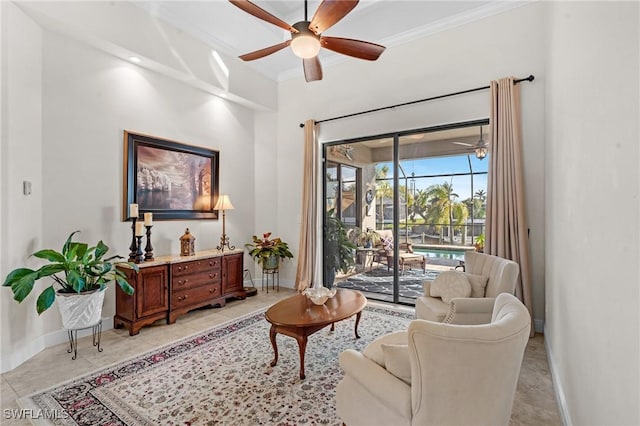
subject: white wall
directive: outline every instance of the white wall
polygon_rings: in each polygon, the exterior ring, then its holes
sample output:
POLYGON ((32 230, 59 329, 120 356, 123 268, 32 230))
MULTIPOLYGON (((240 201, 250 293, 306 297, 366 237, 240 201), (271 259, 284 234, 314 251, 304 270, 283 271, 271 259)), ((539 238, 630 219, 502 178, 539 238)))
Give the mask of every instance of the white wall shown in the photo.
POLYGON ((546 274, 546 317, 545 336, 552 372, 566 424, 621 425, 640 425, 639 274, 639 159, 639 2, 549 2, 548 19, 546 117, 546 274))
MULTIPOLYGON (((2 221, 0 229, 2 252, 0 263, 0 274, 2 278, 12 269, 18 266, 35 267, 36 261, 27 258, 29 254, 40 248, 43 212, 42 207, 42 119, 41 115, 42 101, 42 30, 11 3, 1 2, 0 7, 2 11, 2 148, 0 159, 2 172, 0 189, 1 199, 0 209, 2 221), (22 185, 24 180, 32 181, 32 192, 30 196, 23 195, 22 185)), ((5 371, 19 359, 23 359, 42 349, 42 342, 37 342, 31 337, 43 334, 47 319, 38 318, 35 307, 35 298, 31 298, 20 305, 13 301, 10 288, 2 287, 0 297, 1 345, 0 371, 5 371)), ((47 286, 43 283, 36 286, 38 292, 47 286)))
MULTIPOLYGON (((8 122, 8 141, 3 140, 3 154, 7 143, 8 157, 2 160, 9 176, 7 203, 3 191, 3 215, 6 219, 2 239, 13 250, 10 257, 3 256, 3 273, 23 265, 28 254, 42 247, 59 248, 71 231, 81 230, 79 238, 92 244, 101 239, 116 253, 127 256, 131 236, 130 223, 121 222, 123 179, 123 133, 124 129, 220 150, 220 191, 229 195, 236 209, 227 213, 227 233, 236 246, 241 247, 254 232, 254 181, 251 166, 254 162, 254 115, 252 111, 179 82, 121 60, 59 34, 41 30, 15 6, 9 5, 9 52, 3 48, 3 72, 8 68, 10 90, 7 97, 11 111, 8 122), (20 195, 22 179, 34 180, 34 195, 30 197, 20 195)), ((20 305, 10 301, 10 290, 3 288, 2 332, 3 372, 36 353, 61 330, 61 322, 55 308, 34 319, 36 293, 20 305), (5 351, 13 357, 5 363, 5 351)), ((188 226, 196 238, 196 249, 210 249, 218 245, 222 226, 221 221, 155 221, 152 239, 156 255, 179 252, 179 238, 188 226)), ((115 312, 114 288, 109 288, 105 302, 102 318, 112 318, 115 312)))
MULTIPOLYGON (((291 241, 298 241, 302 166, 303 131, 297 125, 310 117, 317 120, 442 94, 488 85, 491 80, 507 76, 525 77, 533 73, 537 79, 532 83, 521 83, 522 97, 527 212, 531 231, 531 254, 534 291, 534 316, 541 322, 544 318, 544 197, 543 193, 544 153, 543 115, 544 67, 542 4, 535 3, 401 45, 388 48, 376 63, 352 59, 324 70, 324 80, 308 84, 301 78, 280 83, 278 122, 278 151, 274 156, 283 167, 279 180, 279 235, 291 241)), ((327 141, 489 117, 489 92, 480 92, 320 125, 320 140, 327 141)), ((291 282, 296 275, 293 268, 286 277, 291 282)))

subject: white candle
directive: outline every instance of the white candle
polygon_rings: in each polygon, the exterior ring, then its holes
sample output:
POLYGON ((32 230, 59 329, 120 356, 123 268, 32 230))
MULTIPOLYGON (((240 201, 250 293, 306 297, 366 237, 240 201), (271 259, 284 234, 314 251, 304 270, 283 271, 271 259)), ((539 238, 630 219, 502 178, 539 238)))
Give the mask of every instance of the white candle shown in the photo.
POLYGON ((138 204, 130 204, 129 209, 129 216, 132 218, 136 218, 139 216, 138 209, 138 204))
POLYGON ((136 222, 135 233, 136 236, 143 236, 144 234, 144 223, 142 222, 136 222))
POLYGON ((144 213, 144 225, 147 226, 152 226, 153 222, 153 215, 151 212, 148 212, 144 213))

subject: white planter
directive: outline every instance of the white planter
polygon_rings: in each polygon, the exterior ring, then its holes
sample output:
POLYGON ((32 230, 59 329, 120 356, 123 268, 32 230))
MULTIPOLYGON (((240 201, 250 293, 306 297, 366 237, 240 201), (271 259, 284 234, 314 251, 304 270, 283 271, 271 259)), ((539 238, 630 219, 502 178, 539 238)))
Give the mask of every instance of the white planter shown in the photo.
POLYGON ((62 319, 63 325, 66 329, 81 329, 96 326, 100 321, 106 287, 105 289, 88 292, 78 293, 56 293, 56 299, 62 319))

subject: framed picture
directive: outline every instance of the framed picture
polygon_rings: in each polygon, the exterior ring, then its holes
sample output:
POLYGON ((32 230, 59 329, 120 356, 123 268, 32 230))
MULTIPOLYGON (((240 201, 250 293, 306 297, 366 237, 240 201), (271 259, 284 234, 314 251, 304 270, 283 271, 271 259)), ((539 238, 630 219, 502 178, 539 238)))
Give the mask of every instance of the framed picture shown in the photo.
POLYGON ((129 205, 137 202, 141 218, 145 212, 152 212, 154 220, 205 219, 218 219, 218 212, 213 209, 219 193, 219 152, 211 149, 191 146, 146 135, 134 133, 124 130, 124 183, 123 216, 124 220, 129 220, 129 205))

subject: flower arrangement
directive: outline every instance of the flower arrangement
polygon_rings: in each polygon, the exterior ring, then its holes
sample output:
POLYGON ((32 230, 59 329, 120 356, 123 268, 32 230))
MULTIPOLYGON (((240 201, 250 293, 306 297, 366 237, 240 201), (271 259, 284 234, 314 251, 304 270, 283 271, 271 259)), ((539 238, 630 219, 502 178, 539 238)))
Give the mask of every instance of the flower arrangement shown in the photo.
POLYGON ((283 242, 280 238, 270 238, 272 233, 268 232, 263 234, 263 238, 258 238, 255 234, 252 238, 253 242, 245 244, 245 246, 249 251, 249 255, 263 267, 275 258, 275 266, 270 265, 272 270, 279 264, 280 259, 293 258, 293 255, 290 250, 287 243, 283 242))

